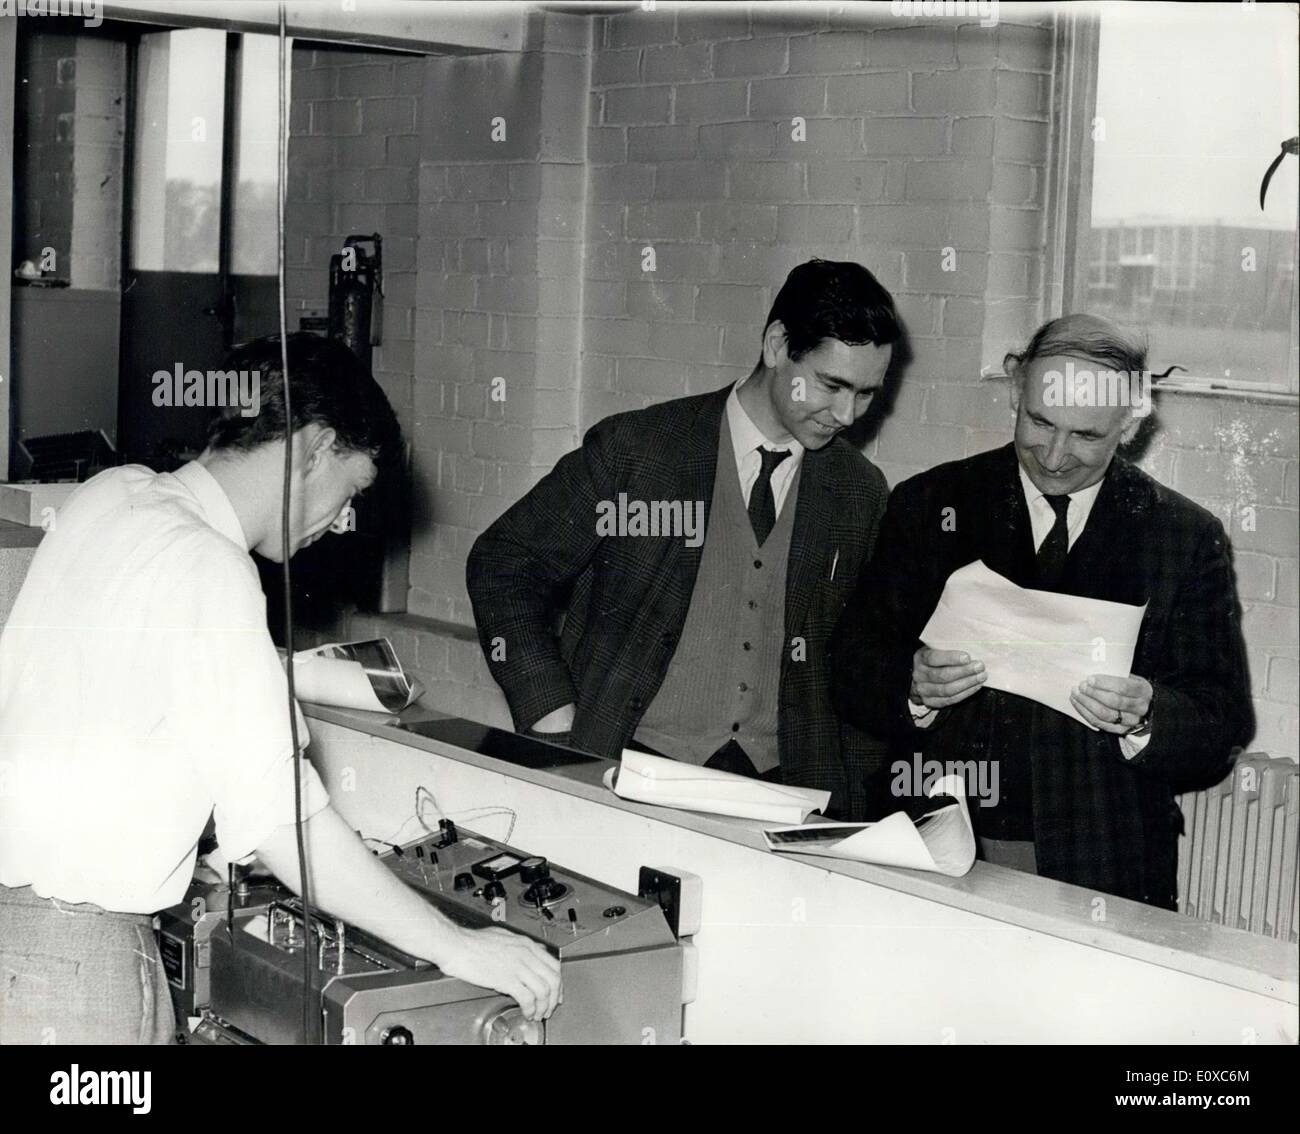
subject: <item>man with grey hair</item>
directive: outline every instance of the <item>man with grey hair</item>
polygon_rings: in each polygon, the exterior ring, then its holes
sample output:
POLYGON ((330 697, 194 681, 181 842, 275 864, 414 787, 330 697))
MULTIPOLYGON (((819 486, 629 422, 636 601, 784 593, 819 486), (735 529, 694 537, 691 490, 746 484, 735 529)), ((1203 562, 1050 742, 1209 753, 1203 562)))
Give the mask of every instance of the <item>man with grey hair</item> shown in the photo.
POLYGON ((1001 789, 996 806, 972 809, 982 856, 989 861, 1168 908, 1176 907, 1177 836, 1182 824, 1174 793, 1216 782, 1231 768, 1235 747, 1249 742, 1254 725, 1228 539, 1218 519, 1115 454, 1138 431, 1147 393, 1144 346, 1105 320, 1089 315, 1066 315, 1042 326, 1023 353, 1006 356, 1016 425, 1012 444, 929 470, 900 484, 891 495, 875 554, 841 620, 832 649, 834 702, 843 718, 941 761, 996 761, 1001 789), (1147 607, 1130 674, 1097 673, 1072 690, 1071 703, 1087 725, 1030 699, 984 687, 986 676, 981 658, 923 647, 918 638, 952 572, 977 560, 1019 586, 1147 607))

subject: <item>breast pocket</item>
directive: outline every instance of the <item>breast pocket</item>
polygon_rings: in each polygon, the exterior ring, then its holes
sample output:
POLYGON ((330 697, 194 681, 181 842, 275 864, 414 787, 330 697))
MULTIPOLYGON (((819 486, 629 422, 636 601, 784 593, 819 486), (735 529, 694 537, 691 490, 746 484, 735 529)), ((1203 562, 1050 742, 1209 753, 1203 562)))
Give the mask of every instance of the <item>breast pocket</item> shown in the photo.
POLYGON ((810 612, 818 621, 829 629, 835 625, 847 605, 852 588, 848 581, 836 578, 836 580, 820 580, 816 586, 810 608, 810 612))

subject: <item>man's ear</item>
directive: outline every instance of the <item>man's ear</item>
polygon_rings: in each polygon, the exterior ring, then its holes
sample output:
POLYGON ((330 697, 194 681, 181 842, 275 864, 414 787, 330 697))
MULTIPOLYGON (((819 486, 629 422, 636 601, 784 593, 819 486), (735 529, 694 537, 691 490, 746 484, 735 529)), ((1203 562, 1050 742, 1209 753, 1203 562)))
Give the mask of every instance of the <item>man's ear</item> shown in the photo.
POLYGON ((316 430, 307 442, 304 458, 304 471, 309 473, 319 468, 326 455, 334 448, 337 438, 336 432, 331 426, 316 427, 316 430))
POLYGON ((1126 446, 1134 440, 1141 427, 1143 418, 1131 412, 1126 413, 1127 419, 1121 431, 1119 445, 1126 446))
POLYGON ((1015 354, 1009 353, 1003 359, 1003 371, 1009 381, 1009 401, 1013 412, 1018 411, 1021 394, 1022 376, 1020 372, 1020 360, 1015 354))
POLYGON ((767 328, 764 334, 763 347, 763 357, 764 365, 769 369, 775 367, 787 355, 787 332, 781 320, 774 320, 767 328))

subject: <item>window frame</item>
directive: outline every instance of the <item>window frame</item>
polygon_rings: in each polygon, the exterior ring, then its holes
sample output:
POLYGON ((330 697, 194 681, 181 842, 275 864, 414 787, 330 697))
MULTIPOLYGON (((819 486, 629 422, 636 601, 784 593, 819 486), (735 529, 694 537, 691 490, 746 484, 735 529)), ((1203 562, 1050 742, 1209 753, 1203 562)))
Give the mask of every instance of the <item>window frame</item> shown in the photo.
MULTIPOLYGON (((1092 123, 1096 113, 1102 11, 1082 5, 1056 13, 1055 22, 1051 109, 1051 147, 1048 157, 1048 184, 1047 251, 1052 270, 1042 300, 1043 318, 1049 319, 1086 306, 1091 266, 1091 258, 1077 254, 1081 236, 1090 230, 1093 171, 1092 123)), ((1277 399, 1293 404, 1300 402, 1300 269, 1293 273, 1286 368, 1278 382, 1263 383, 1197 375, 1176 375, 1157 382, 1157 388, 1209 395, 1277 399)), ((1198 228, 1196 235, 1197 250, 1189 266, 1189 275, 1194 281, 1204 240, 1198 228)))

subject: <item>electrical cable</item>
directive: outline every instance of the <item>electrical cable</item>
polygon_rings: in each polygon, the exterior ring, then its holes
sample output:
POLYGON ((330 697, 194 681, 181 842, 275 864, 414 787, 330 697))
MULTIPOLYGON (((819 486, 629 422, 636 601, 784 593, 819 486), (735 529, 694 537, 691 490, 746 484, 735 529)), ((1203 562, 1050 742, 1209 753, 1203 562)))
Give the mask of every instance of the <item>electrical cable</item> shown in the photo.
POLYGON ((294 637, 290 559, 293 551, 290 534, 290 502, 293 456, 293 424, 288 354, 285 260, 285 217, 288 133, 286 16, 284 3, 278 3, 277 228, 277 267, 278 305, 285 426, 281 521, 281 543, 288 710, 293 754, 295 827, 299 869, 300 897, 303 915, 303 993, 302 1016, 304 1043, 312 1043, 314 1030, 314 970, 311 927, 312 921, 303 817, 302 778, 304 759, 298 730, 294 666, 294 637))
MULTIPOLYGON (((426 802, 443 818, 459 821, 466 819, 474 820, 499 816, 509 817, 510 823, 502 842, 509 843, 518 820, 518 813, 509 807, 492 805, 483 807, 466 809, 449 813, 444 811, 431 790, 422 784, 416 787, 414 818, 427 833, 438 834, 437 828, 431 827, 424 817, 424 809, 426 802)), ((408 819, 393 834, 398 835, 410 820, 408 819)))

